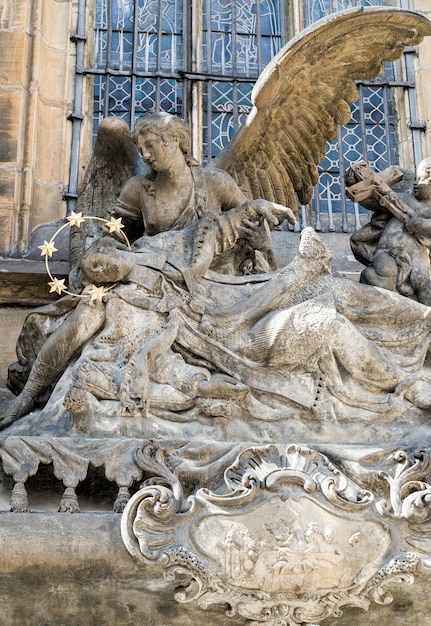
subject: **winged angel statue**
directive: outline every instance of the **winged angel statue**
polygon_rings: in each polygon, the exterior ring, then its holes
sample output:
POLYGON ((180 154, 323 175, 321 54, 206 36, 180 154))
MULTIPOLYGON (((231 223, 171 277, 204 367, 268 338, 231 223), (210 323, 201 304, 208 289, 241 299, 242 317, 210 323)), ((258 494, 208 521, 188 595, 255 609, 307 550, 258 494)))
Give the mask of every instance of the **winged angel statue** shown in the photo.
MULTIPOLYGON (((359 8, 331 16, 296 36, 271 62, 254 85, 252 112, 229 146, 205 169, 191 157, 188 128, 181 120, 164 112, 148 113, 138 120, 133 137, 124 121, 110 118, 102 122, 75 213, 68 218, 71 229, 71 273, 68 293, 52 305, 37 310, 28 316, 18 343, 18 361, 10 367, 9 384, 18 397, 2 406, 1 426, 13 434, 66 433, 141 435, 200 434, 233 440, 246 435, 263 438, 315 430, 316 422, 355 426, 363 434, 363 423, 396 418, 405 425, 413 419, 425 424, 431 408, 431 376, 424 365, 431 339, 431 309, 401 295, 330 275, 331 252, 311 229, 303 231, 296 259, 286 267, 276 268, 271 249, 270 228, 286 219, 293 224, 297 205, 309 202, 327 141, 335 139, 338 125, 350 119, 349 104, 358 98, 355 79, 372 79, 380 73, 383 61, 398 59, 406 45, 416 45, 431 32, 431 24, 421 15, 402 10, 359 8), (97 227, 107 221, 113 234, 100 232, 97 227)), ((50 285, 61 294, 67 289, 55 278, 50 285)), ((41 251, 49 256, 51 241, 41 251)))

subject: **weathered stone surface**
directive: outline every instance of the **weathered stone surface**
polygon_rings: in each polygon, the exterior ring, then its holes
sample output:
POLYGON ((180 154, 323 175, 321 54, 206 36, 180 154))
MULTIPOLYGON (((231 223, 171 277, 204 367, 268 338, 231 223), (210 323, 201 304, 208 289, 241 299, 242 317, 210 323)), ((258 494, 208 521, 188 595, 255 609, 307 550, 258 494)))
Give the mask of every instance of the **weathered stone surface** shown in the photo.
MULTIPOLYGON (((126 170, 113 180, 108 166, 133 152, 129 131, 117 123, 114 146, 126 148, 89 171, 102 173, 98 180, 88 175, 83 196, 89 215, 74 214, 64 228, 83 235, 74 252, 69 287, 83 291, 32 315, 22 334, 11 381, 19 397, 2 409, 0 510, 2 553, 0 588, 5 626, 21 623, 84 624, 211 624, 259 626, 314 626, 320 622, 393 624, 426 620, 429 600, 422 601, 431 553, 429 536, 431 480, 430 375, 426 358, 430 339, 430 311, 425 305, 330 274, 331 252, 320 238, 307 229, 289 266, 275 270, 271 240, 298 235, 284 232, 269 237, 269 228, 293 214, 286 208, 265 200, 248 201, 226 172, 199 169, 188 154, 188 133, 182 124, 162 115, 142 120, 134 139, 152 172, 127 182, 112 215, 103 204, 103 184, 112 191, 126 170), (121 243, 105 237, 80 257, 92 240, 99 238, 98 219, 121 243), (51 385, 55 389, 44 410, 35 404, 45 402, 51 385), (123 511, 121 543, 118 516, 110 510, 123 511), (118 215, 127 222, 124 236, 118 215)), ((28 156, 19 215, 21 240, 32 219, 30 212, 56 183, 44 180, 32 151, 28 156)), ((27 138, 40 147, 43 136, 53 141, 62 126, 58 115, 52 136, 38 112, 60 111, 63 103, 51 98, 48 79, 39 92, 32 93, 27 138)), ((67 290, 50 255, 56 242, 44 237, 40 247, 50 269, 50 288, 59 295, 67 290)), ((389 23, 406 20, 409 43, 418 42, 414 16, 388 11, 389 23)), ((265 112, 280 70, 276 65, 267 90, 257 90, 259 105, 265 112)), ((35 49, 44 48, 43 26, 53 24, 38 2, 35 16, 41 37, 35 49)), ((303 184, 291 183, 305 200, 311 189, 311 162, 307 158, 303 184)), ((260 152, 252 163, 261 173, 276 160, 260 152)), ((382 57, 402 47, 384 40, 382 57)), ((67 10, 68 2, 46 3, 47 10, 67 10)), ((326 34, 335 37, 338 30, 331 17, 326 34)), ((300 54, 290 71, 302 70, 304 60, 300 54)), ((329 39, 319 30, 319 53, 329 39)), ((341 121, 346 109, 344 100, 333 124, 341 121)), ((364 20, 375 33, 372 13, 364 20)), ((337 84, 331 91, 338 104, 337 84)))
POLYGON ((25 32, 2 32, 0 40, 0 50, 1 54, 0 61, 0 80, 3 86, 27 86, 28 76, 28 68, 26 64, 27 56, 29 52, 30 38, 25 32))

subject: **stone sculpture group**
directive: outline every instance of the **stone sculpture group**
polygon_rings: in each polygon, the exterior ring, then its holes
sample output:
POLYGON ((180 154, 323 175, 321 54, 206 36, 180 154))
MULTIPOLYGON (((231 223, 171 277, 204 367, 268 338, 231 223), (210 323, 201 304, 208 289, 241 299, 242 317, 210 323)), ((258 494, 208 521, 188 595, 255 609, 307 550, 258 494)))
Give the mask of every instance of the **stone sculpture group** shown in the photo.
MULTIPOLYGON (((71 233, 71 270, 68 290, 54 277, 50 286, 64 296, 28 315, 17 346, 18 361, 10 367, 9 382, 17 397, 0 407, 4 467, 16 480, 11 509, 27 510, 24 483, 40 462, 53 462, 66 488, 59 510, 79 511, 75 490, 90 463, 105 470, 121 488, 114 509, 123 510, 122 535, 127 550, 141 562, 163 568, 165 577, 182 581, 176 601, 223 606, 252 624, 295 626, 341 615, 342 606, 368 607, 371 601, 387 603, 386 584, 412 581, 413 572, 426 571, 431 547, 420 531, 431 520, 428 447, 431 440, 431 375, 427 361, 431 338, 430 264, 431 160, 419 164, 415 180, 394 168, 378 177, 363 165, 353 167, 347 183, 350 196, 374 212, 371 221, 352 237, 352 250, 366 266, 359 283, 331 274, 331 250, 311 228, 303 230, 293 262, 277 268, 271 245, 271 231, 285 221, 294 225, 297 200, 308 203, 325 144, 349 114, 347 104, 355 99, 354 67, 364 76, 374 77, 383 61, 400 55, 404 45, 417 43, 431 32, 429 21, 403 10, 349 11, 300 36, 274 60, 257 82, 251 116, 223 156, 204 169, 192 158, 187 124, 167 113, 147 113, 138 120, 132 136, 122 119, 103 120, 76 212, 68 217, 71 233), (303 78, 329 48, 338 73, 321 65, 314 89, 303 78), (130 499, 129 486, 143 477, 142 488, 130 499), (288 75, 292 105, 289 109, 282 72, 288 75), (344 461, 336 450, 346 443, 344 461), (108 222, 110 232, 97 227, 108 222), (307 447, 290 443, 307 440, 307 447), (398 450, 400 440, 410 449, 398 450), (351 63, 340 63, 348 53, 351 63)), ((40 247, 48 258, 55 245, 52 240, 40 247)))
POLYGON ((18 398, 5 407, 4 426, 27 414, 45 391, 63 376, 38 419, 41 424, 60 417, 59 399, 65 407, 57 432, 75 431, 97 434, 97 416, 112 417, 115 424, 127 417, 127 433, 134 436, 149 435, 146 423, 151 413, 176 425, 179 436, 184 422, 198 421, 202 416, 258 422, 285 422, 287 414, 302 419, 350 421, 380 414, 398 417, 431 409, 430 379, 424 366, 431 335, 431 309, 420 303, 330 274, 331 252, 311 228, 303 231, 297 256, 291 264, 271 271, 269 267, 270 229, 284 220, 295 221, 292 210, 265 200, 247 200, 228 173, 189 165, 187 128, 175 117, 161 113, 142 116, 133 139, 151 169, 150 174, 132 177, 124 187, 111 217, 124 220, 129 248, 109 234, 93 243, 81 258, 80 273, 84 290, 87 284, 112 287, 100 297, 61 300, 56 310, 33 312, 22 333, 19 351, 21 361, 14 368, 23 375, 27 366, 28 378, 18 398), (46 338, 37 354, 31 338, 43 332, 46 338), (246 265, 253 273, 241 274, 246 265))

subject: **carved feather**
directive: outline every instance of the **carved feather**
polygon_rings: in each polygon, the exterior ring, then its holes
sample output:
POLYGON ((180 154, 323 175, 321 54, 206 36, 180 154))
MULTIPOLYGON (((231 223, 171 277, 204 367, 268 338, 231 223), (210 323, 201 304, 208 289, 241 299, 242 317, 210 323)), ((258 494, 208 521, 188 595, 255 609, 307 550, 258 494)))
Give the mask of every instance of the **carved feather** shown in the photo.
MULTIPOLYGON (((401 56, 404 46, 418 45, 426 35, 431 35, 431 24, 424 16, 408 11, 391 8, 362 7, 348 10, 328 17, 315 24, 290 41, 269 64, 256 83, 252 95, 253 107, 245 123, 228 146, 210 165, 227 170, 247 194, 252 191, 254 199, 263 192, 266 199, 282 203, 288 198, 292 198, 292 188, 296 191, 302 205, 310 201, 317 174, 316 166, 324 159, 325 143, 336 138, 338 125, 346 123, 350 118, 350 104, 356 100, 358 95, 354 80, 372 80, 381 72, 383 61, 392 61, 401 56), (285 170, 271 182, 265 182, 265 177, 273 177, 276 164, 285 170), (279 188, 279 180, 283 180, 283 190, 279 188)), ((295 211, 296 205, 289 204, 295 211)))

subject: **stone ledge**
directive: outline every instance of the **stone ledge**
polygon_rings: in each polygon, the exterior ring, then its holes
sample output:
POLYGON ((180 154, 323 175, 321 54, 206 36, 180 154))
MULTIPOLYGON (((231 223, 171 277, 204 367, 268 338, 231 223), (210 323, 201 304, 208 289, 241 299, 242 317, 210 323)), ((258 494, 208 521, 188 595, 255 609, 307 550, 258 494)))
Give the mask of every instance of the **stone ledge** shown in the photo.
MULTIPOLYGON (((0 305, 17 305, 34 307, 43 305, 59 299, 56 293, 50 294, 47 283, 49 279, 44 261, 19 258, 0 259, 0 305)), ((69 267, 68 261, 50 261, 50 271, 58 278, 67 278, 69 267)))
MULTIPOLYGON (((42 624, 53 626, 128 626, 139 624, 154 626, 245 626, 244 620, 211 610, 202 611, 191 605, 179 604, 174 600, 172 585, 156 576, 154 568, 137 564, 128 553, 121 540, 120 515, 111 513, 82 513, 75 515, 52 513, 0 513, 0 601, 2 608, 1 626, 38 626, 42 624)), ((431 595, 429 591, 429 576, 416 575, 414 587, 400 587, 393 603, 387 606, 374 605, 368 612, 357 609, 346 609, 340 618, 321 623, 333 626, 412 626, 426 623, 431 611, 431 595)))

